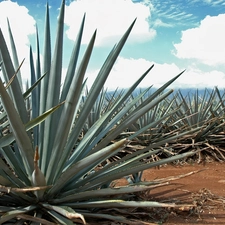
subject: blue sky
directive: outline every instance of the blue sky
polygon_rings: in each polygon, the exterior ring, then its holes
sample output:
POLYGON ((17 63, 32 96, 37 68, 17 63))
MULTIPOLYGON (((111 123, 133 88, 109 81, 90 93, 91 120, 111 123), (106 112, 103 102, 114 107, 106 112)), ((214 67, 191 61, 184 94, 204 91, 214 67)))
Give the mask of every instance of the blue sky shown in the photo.
MULTIPOLYGON (((154 63, 154 68, 146 78, 140 85, 140 87, 146 87, 152 85, 158 87, 186 68, 186 72, 170 87, 175 88, 212 88, 215 86, 225 89, 225 0, 115 0, 66 0, 65 34, 64 67, 62 72, 64 75, 68 60, 82 17, 86 12, 86 19, 82 47, 82 51, 85 47, 97 27, 97 37, 95 47, 87 74, 90 85, 110 50, 123 34, 135 18, 138 18, 129 38, 114 67, 106 84, 109 89, 115 89, 116 87, 125 88, 129 86, 154 63)), ((28 78, 29 70, 28 66, 29 62, 28 53, 30 42, 35 53, 35 25, 37 24, 39 32, 39 36, 42 43, 45 15, 46 1, 40 0, 33 1, 27 0, 0 1, 0 25, 5 35, 7 33, 6 24, 6 17, 9 18, 12 29, 18 48, 20 60, 26 58, 22 73, 24 80, 28 78)), ((54 48, 54 33, 56 29, 57 19, 61 2, 60 0, 49 0, 52 38, 52 45, 54 48)), ((44 47, 41 45, 41 52, 44 47)))

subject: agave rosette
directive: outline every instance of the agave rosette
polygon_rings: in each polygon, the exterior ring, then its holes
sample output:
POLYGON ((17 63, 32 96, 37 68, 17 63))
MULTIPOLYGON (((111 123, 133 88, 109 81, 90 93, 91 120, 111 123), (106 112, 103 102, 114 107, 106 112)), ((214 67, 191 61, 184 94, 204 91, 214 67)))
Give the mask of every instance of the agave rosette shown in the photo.
POLYGON ((0 223, 3 224, 7 221, 12 223, 18 220, 22 223, 26 221, 32 221, 45 224, 51 224, 50 221, 62 224, 73 224, 77 222, 85 223, 85 218, 103 218, 123 222, 128 221, 122 216, 114 216, 109 213, 101 213, 101 208, 158 207, 177 206, 173 204, 169 204, 147 201, 138 201, 130 200, 130 194, 150 189, 155 186, 157 182, 138 182, 133 185, 116 188, 112 186, 112 182, 127 175, 134 174, 149 168, 174 161, 193 154, 193 152, 178 155, 150 163, 144 163, 143 159, 161 151, 160 146, 178 137, 172 136, 151 144, 144 149, 125 156, 117 161, 103 164, 108 159, 119 152, 131 140, 169 116, 165 114, 160 118, 136 131, 125 139, 115 141, 122 131, 128 128, 147 112, 155 107, 173 91, 171 90, 161 93, 183 73, 177 75, 160 88, 145 101, 136 107, 137 102, 144 96, 148 88, 134 98, 130 98, 131 94, 152 68, 152 66, 127 90, 113 101, 109 100, 110 104, 103 113, 98 113, 97 117, 93 118, 88 125, 88 129, 84 130, 91 113, 96 109, 96 105, 105 82, 134 25, 135 20, 109 54, 100 70, 96 79, 84 99, 86 81, 84 78, 94 45, 96 35, 95 31, 88 44, 79 66, 77 65, 85 18, 83 18, 67 70, 66 77, 62 87, 61 85, 64 15, 65 1, 62 1, 59 18, 54 53, 51 52, 49 14, 47 6, 44 49, 42 68, 40 64, 38 37, 37 42, 38 55, 35 69, 32 54, 32 48, 30 58, 32 86, 24 94, 22 86, 20 73, 16 71, 19 65, 16 51, 11 30, 11 46, 13 50, 13 58, 9 53, 2 32, 0 32, 1 67, 5 83, 11 81, 7 89, 1 80, 0 84, 1 104, 1 121, 2 129, 0 141, 2 158, 0 160, 0 182, 1 186, 0 223))

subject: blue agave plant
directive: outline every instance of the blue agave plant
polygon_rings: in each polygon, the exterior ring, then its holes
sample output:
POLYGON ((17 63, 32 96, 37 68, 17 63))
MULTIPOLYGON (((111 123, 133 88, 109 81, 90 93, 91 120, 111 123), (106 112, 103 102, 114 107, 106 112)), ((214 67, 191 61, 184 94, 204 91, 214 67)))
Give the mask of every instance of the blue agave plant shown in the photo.
MULTIPOLYGON (((94 45, 97 31, 92 36, 79 66, 78 59, 85 19, 84 15, 67 70, 65 81, 61 87, 64 15, 65 1, 62 1, 59 18, 54 53, 51 53, 49 14, 47 6, 43 63, 41 68, 39 56, 37 58, 37 65, 35 70, 31 52, 30 62, 32 86, 23 94, 20 79, 17 73, 18 63, 12 32, 10 31, 14 62, 10 55, 2 33, 0 31, 1 68, 4 81, 7 85, 0 81, 1 109, 1 132, 0 143, 2 159, 0 157, 0 224, 12 224, 19 221, 21 225, 29 220, 34 224, 67 224, 84 223, 91 218, 103 218, 118 221, 125 223, 129 220, 124 216, 113 215, 100 211, 105 208, 109 209, 133 207, 164 207, 177 205, 148 201, 135 201, 128 197, 134 193, 151 189, 156 182, 143 182, 139 180, 133 184, 118 188, 111 186, 112 182, 120 178, 191 155, 193 152, 177 155, 150 163, 144 163, 143 159, 161 151, 160 146, 178 137, 176 135, 154 143, 139 151, 127 155, 116 161, 102 164, 115 155, 130 141, 146 130, 165 119, 171 115, 164 115, 160 118, 136 131, 125 139, 115 141, 119 134, 135 122, 143 115, 172 93, 172 89, 162 94, 161 93, 183 73, 177 75, 160 88, 145 101, 136 108, 137 103, 148 90, 142 92, 134 98, 129 98, 138 85, 151 70, 152 66, 127 90, 120 95, 107 110, 103 113, 83 132, 91 112, 96 103, 108 76, 135 23, 133 22, 117 44, 112 49, 101 68, 97 77, 84 99, 86 81, 84 77, 94 45), (100 165, 102 165, 99 170, 95 169, 100 165), (31 116, 30 110, 27 106, 31 106, 31 116)), ((38 54, 39 54, 39 44, 37 44, 38 54)))

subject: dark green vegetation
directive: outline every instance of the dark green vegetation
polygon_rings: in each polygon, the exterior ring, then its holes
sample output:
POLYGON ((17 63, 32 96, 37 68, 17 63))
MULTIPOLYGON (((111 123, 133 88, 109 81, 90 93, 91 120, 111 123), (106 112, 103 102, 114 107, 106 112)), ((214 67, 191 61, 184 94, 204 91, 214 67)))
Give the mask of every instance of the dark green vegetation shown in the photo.
MULTIPOLYGON (((37 40, 38 55, 35 69, 31 50, 30 64, 32 85, 25 93, 23 90, 17 55, 12 32, 9 27, 13 57, 9 53, 2 32, 0 32, 0 40, 2 80, 0 83, 1 109, 0 119, 1 125, 0 147, 2 158, 0 158, 0 188, 1 192, 0 201, 0 224, 9 224, 75 224, 98 218, 130 223, 126 218, 126 212, 118 208, 159 207, 181 207, 179 205, 140 200, 134 197, 134 193, 145 191, 160 185, 163 181, 141 182, 141 171, 185 158, 200 153, 199 146, 195 143, 213 144, 205 141, 214 134, 221 132, 223 121, 223 105, 222 96, 218 95, 217 88, 212 96, 212 102, 201 102, 196 94, 193 101, 184 98, 180 95, 173 98, 167 98, 174 91, 165 89, 183 73, 176 76, 150 95, 150 87, 135 96, 132 94, 138 85, 151 70, 153 65, 142 75, 137 73, 138 80, 127 90, 110 96, 104 90, 103 86, 112 68, 134 25, 134 21, 119 41, 113 48, 106 59, 95 81, 89 91, 85 93, 86 81, 84 77, 95 42, 96 32, 92 36, 85 52, 78 66, 79 53, 84 25, 85 17, 82 22, 67 70, 65 81, 61 87, 64 13, 65 2, 63 1, 61 7, 58 23, 54 53, 51 54, 49 14, 47 9, 43 60, 42 67, 40 61, 38 35, 37 40), (131 185, 118 188, 113 187, 112 182, 128 175, 131 185), (188 148, 176 148, 178 142, 188 140, 188 148), (214 102, 214 95, 220 96, 220 101, 214 102), (137 143, 144 147, 138 150, 134 147, 137 143)), ((219 140, 214 138, 215 145, 219 140)))

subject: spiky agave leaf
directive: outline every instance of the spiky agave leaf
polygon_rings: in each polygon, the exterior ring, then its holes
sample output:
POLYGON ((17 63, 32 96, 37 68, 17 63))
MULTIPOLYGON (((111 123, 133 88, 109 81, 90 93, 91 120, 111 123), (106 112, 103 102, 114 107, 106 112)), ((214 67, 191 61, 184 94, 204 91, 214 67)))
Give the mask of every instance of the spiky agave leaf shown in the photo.
POLYGON ((60 160, 63 152, 61 150, 65 147, 70 130, 71 126, 71 123, 73 123, 74 113, 77 107, 77 103, 79 102, 82 86, 83 81, 87 66, 90 58, 94 43, 96 34, 96 32, 95 32, 92 37, 80 66, 79 69, 73 78, 69 91, 66 98, 65 104, 61 113, 60 119, 59 121, 59 125, 61 129, 57 131, 55 137, 53 146, 53 150, 47 171, 46 176, 47 179, 50 184, 52 182, 50 181, 54 178, 53 171, 56 173, 58 165, 58 163, 60 160), (67 118, 66 120, 65 122, 65 118, 67 118))
MULTIPOLYGON (((12 53, 13 51, 13 56, 14 68, 20 68, 19 64, 19 60, 18 59, 16 47, 14 41, 13 35, 11 30, 10 23, 8 19, 7 17, 7 20, 9 34, 11 47, 12 53)), ((23 88, 22 79, 21 74, 19 69, 18 71, 17 74, 18 72, 17 78, 18 76, 18 81, 20 85, 21 90, 23 90, 23 88)))
MULTIPOLYGON (((60 106, 64 104, 64 101, 56 106, 45 112, 41 115, 36 118, 35 118, 31 120, 27 123, 24 125, 26 130, 27 131, 31 130, 34 127, 40 124, 51 114, 57 110, 60 106)), ((15 139, 15 137, 11 133, 1 137, 0 140, 1 138, 0 144, 0 148, 5 147, 11 144, 15 139)))
POLYGON ((71 208, 67 206, 56 206, 47 204, 43 204, 44 207, 48 209, 52 210, 56 212, 73 221, 75 219, 79 219, 84 223, 82 224, 86 224, 86 222, 83 215, 79 213, 77 213, 71 208))
POLYGON ((34 210, 37 206, 33 205, 26 207, 18 207, 17 209, 10 211, 7 212, 3 214, 0 218, 0 223, 2 224, 7 221, 11 219, 12 218, 13 218, 18 215, 26 213, 34 210))
MULTIPOLYGON (((15 76, 15 78, 10 87, 10 92, 9 92, 13 101, 19 113, 23 123, 25 123, 29 121, 28 116, 25 105, 24 99, 23 99, 21 87, 18 80, 17 76, 15 76)), ((0 28, 0 48, 3 65, 4 69, 2 70, 5 75, 6 82, 10 80, 15 73, 16 69, 15 70, 8 50, 3 34, 0 28)))
POLYGON ((29 177, 30 175, 31 177, 31 172, 33 169, 33 165, 32 161, 33 155, 33 149, 31 141, 29 137, 26 132, 25 128, 21 119, 15 108, 11 99, 6 91, 4 86, 3 85, 2 81, 0 81, 0 89, 1 99, 7 114, 12 130, 22 155, 23 155, 23 160, 26 171, 29 177))
MULTIPOLYGON (((49 75, 49 85, 46 87, 48 90, 45 97, 46 97, 46 109, 49 109, 59 103, 60 91, 61 81, 62 65, 63 43, 63 35, 64 21, 64 17, 65 1, 63 0, 61 5, 60 12, 58 20, 58 27, 55 46, 52 63, 51 64, 49 75)), ((44 157, 41 158, 41 167, 45 175, 47 170, 47 166, 51 157, 52 150, 54 139, 51 134, 55 133, 57 129, 57 125, 54 121, 58 120, 58 118, 54 118, 53 114, 45 121, 43 133, 44 137, 41 141, 43 144, 41 147, 46 150, 47 148, 48 150, 49 151, 45 151, 44 157)))

